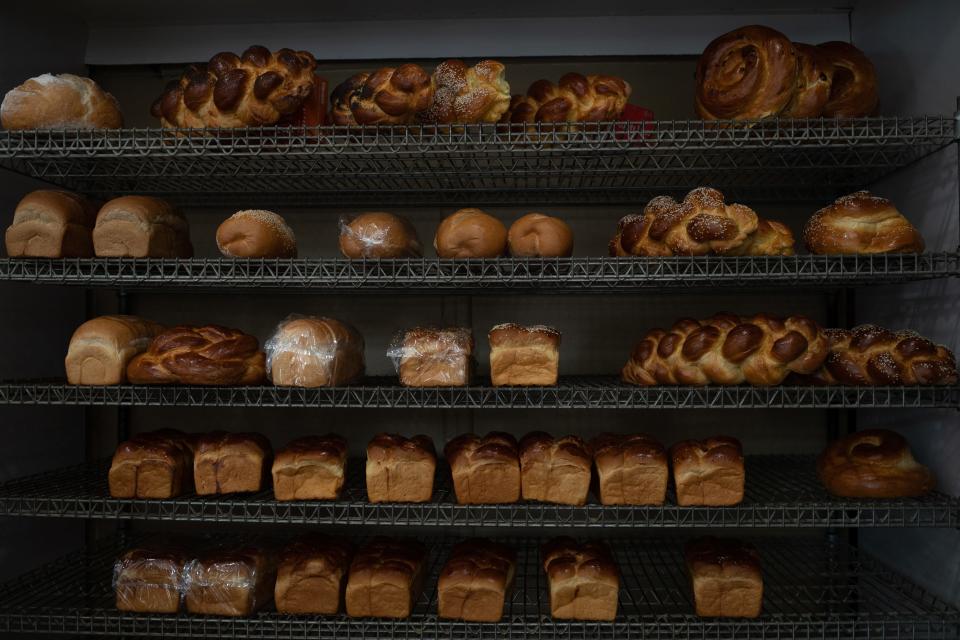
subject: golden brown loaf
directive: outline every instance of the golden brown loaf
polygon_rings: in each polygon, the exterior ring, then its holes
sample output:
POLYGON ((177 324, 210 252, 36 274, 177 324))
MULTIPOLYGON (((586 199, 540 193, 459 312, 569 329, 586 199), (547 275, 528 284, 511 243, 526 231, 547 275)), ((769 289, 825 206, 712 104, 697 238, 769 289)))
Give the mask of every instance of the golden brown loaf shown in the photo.
POLYGON ((322 436, 307 436, 296 439, 276 453, 272 468, 273 485, 275 496, 278 501, 302 500, 330 500, 338 498, 345 479, 347 456, 347 444, 343 438, 333 433, 322 436))
POLYGON ((349 93, 350 109, 354 119, 359 125, 399 125, 412 123, 418 113, 426 109, 432 104, 434 96, 434 88, 431 76, 421 67, 415 64, 404 64, 397 68, 389 67, 380 68, 369 75, 359 86, 355 86, 356 76, 347 81, 354 90, 336 88, 334 93, 338 101, 344 99, 343 93, 349 93))
POLYGON ((761 119, 780 114, 788 105, 796 90, 798 71, 797 53, 790 40, 780 32, 764 26, 753 25, 739 28, 718 37, 708 45, 699 59, 696 70, 696 95, 695 106, 697 114, 705 120, 728 119, 761 119))
POLYGON ((192 490, 193 448, 189 437, 181 432, 171 429, 164 429, 158 431, 138 434, 118 446, 114 454, 108 476, 109 494, 115 498, 166 499, 175 497, 192 490))
POLYGON ((825 117, 852 118, 872 115, 876 110, 879 102, 876 74, 873 64, 860 50, 846 42, 834 41, 818 45, 816 49, 834 69, 829 96, 821 114, 825 117))
POLYGON ((573 505, 585 505, 590 486, 592 462, 591 453, 587 444, 577 436, 567 436, 555 438, 546 433, 537 431, 529 433, 520 440, 519 453, 521 468, 522 499, 573 505))
POLYGON ((837 199, 834 203, 816 212, 809 220, 804 229, 804 241, 809 251, 818 254, 922 253, 924 249, 924 241, 918 230, 901 214, 889 200, 875 196, 866 191, 860 191, 837 199))
POLYGON ((13 220, 5 235, 6 250, 9 257, 80 258, 93 257, 92 233, 98 208, 96 204, 80 195, 65 191, 39 190, 27 194, 19 203, 15 211, 13 220))
POLYGON ((650 436, 643 434, 628 435, 605 433, 593 438, 591 445, 598 478, 598 496, 603 505, 662 505, 665 500, 669 476, 667 454, 663 445, 650 436))
POLYGON ((265 345, 269 377, 276 386, 312 387, 335 386, 353 383, 363 377, 365 369, 363 338, 352 326, 332 318, 307 316, 303 317, 292 316, 280 323, 265 345))
POLYGON ((505 601, 512 589, 516 567, 516 554, 509 546, 481 539, 471 539, 459 543, 453 547, 450 557, 441 571, 438 582, 438 617, 445 619, 455 619, 473 622, 498 622, 502 619, 505 601))
POLYGON ((489 331, 491 380, 494 386, 516 386, 553 385, 557 384, 559 365, 559 350, 561 335, 556 329, 540 325, 524 326, 512 323, 496 325, 489 331))
POLYGON ((265 357, 256 338, 238 330, 216 325, 208 325, 196 327, 181 325, 166 330, 155 337, 146 351, 134 357, 127 367, 127 379, 134 384, 238 385, 249 385, 263 383, 265 376, 265 357))
POLYGON ((386 502, 429 502, 432 498, 436 464, 436 455, 432 440, 427 435, 419 435, 407 438, 398 434, 379 433, 367 445, 366 472, 366 485, 368 500, 373 503, 386 502))
POLYGON ((525 95, 513 96, 509 108, 500 120, 505 123, 566 122, 595 122, 615 120, 621 116, 631 93, 631 85, 621 78, 605 75, 592 75, 584 76, 578 73, 568 73, 561 77, 557 85, 543 78, 530 85, 525 95))
POLYGON ((172 545, 160 546, 154 544, 127 550, 114 563, 113 580, 116 607, 121 611, 145 613, 178 613, 180 609, 181 595, 184 588, 184 572, 188 559, 184 551, 172 545))
POLYGON ((829 329, 824 331, 829 343, 829 353, 822 367, 811 375, 799 378, 804 383, 834 385, 838 384, 856 386, 879 385, 943 385, 956 384, 958 379, 955 356, 950 350, 910 331, 893 332, 874 325, 861 325, 850 330, 840 329, 829 329))
POLYGON ((358 125, 351 110, 351 103, 354 96, 361 88, 369 77, 369 73, 362 72, 352 76, 334 88, 330 96, 330 116, 333 124, 343 126, 354 126, 358 125))
POLYGON ((529 213, 516 220, 510 227, 508 233, 508 243, 510 255, 516 257, 569 257, 573 251, 573 233, 569 226, 561 219, 538 213, 529 213))
POLYGON ((740 317, 728 314, 718 314, 706 320, 681 319, 668 330, 652 329, 634 348, 629 360, 622 370, 623 381, 640 385, 733 385, 747 383, 754 385, 779 385, 791 373, 809 374, 817 370, 827 357, 829 346, 823 331, 814 321, 802 316, 791 316, 783 319, 763 314, 747 317, 740 317))
POLYGON ((310 614, 331 615, 340 612, 341 597, 345 587, 352 551, 351 547, 346 541, 321 534, 312 533, 300 537, 285 547, 280 554, 274 593, 275 606, 278 612, 284 614, 310 614))
POLYGON ((781 115, 785 117, 796 118, 813 118, 818 117, 822 114, 829 97, 834 73, 834 67, 832 63, 817 47, 801 43, 792 43, 798 59, 798 70, 796 86, 790 101, 781 115))
POLYGON ((831 443, 818 459, 818 474, 828 491, 838 496, 858 498, 890 498, 923 496, 935 488, 935 479, 930 470, 916 461, 905 438, 896 432, 879 429, 870 429, 857 432, 831 443))
POLYGON ((482 437, 471 433, 461 435, 448 442, 444 450, 445 457, 450 467, 457 500, 459 504, 489 504, 518 502, 521 494, 521 473, 517 442, 511 435, 499 432, 492 432, 482 437))
POLYGON ((501 222, 492 216, 476 208, 465 208, 457 211, 444 219, 437 229, 434 241, 434 247, 439 258, 495 258, 505 254, 507 245, 507 230, 501 222))
POLYGON ((112 315, 95 318, 80 325, 72 335, 64 362, 68 384, 87 385, 113 385, 125 383, 127 379, 126 370, 131 359, 148 348, 153 338, 163 330, 162 326, 149 320, 129 315, 112 315))
POLYGON ((111 94, 104 91, 90 78, 67 74, 52 74, 46 73, 28 80, 6 93, 0 108, 0 120, 4 129, 114 129, 123 127, 123 118, 116 100, 111 94))
POLYGON ((392 539, 377 537, 360 549, 351 563, 345 598, 347 615, 351 617, 380 617, 401 619, 409 617, 414 605, 422 590, 426 571, 427 550, 420 542, 410 539, 392 539))
POLYGON ((426 327, 417 327, 403 333, 388 350, 388 356, 394 360, 401 384, 412 387, 423 387, 438 386, 442 387, 463 386, 471 383, 475 367, 474 349, 475 345, 472 332, 469 328, 459 327, 452 327, 441 329, 426 327))
POLYGON ((407 218, 384 212, 364 212, 350 220, 342 222, 340 227, 339 246, 341 253, 349 259, 375 258, 406 258, 421 257, 422 247, 415 228, 407 218))
POLYGON ((219 251, 226 257, 241 258, 295 258, 297 254, 296 240, 293 232, 282 217, 275 213, 263 210, 243 210, 235 213, 218 227, 216 234, 216 240, 219 251))
POLYGON ((192 614, 241 617, 253 614, 271 599, 276 576, 276 559, 271 550, 252 545, 233 548, 224 548, 206 552, 190 562, 186 569, 185 603, 187 611, 192 614))
POLYGON ((727 506, 739 504, 743 500, 745 480, 744 459, 740 442, 734 438, 723 436, 719 436, 701 440, 689 440, 675 444, 670 451, 677 501, 679 506, 727 506))
POLYGON ((752 545, 735 540, 706 537, 689 542, 685 547, 685 560, 691 581, 697 615, 703 617, 732 617, 755 618, 761 614, 763 595, 763 581, 758 553, 752 545))
POLYGON ((757 229, 749 235, 744 243, 724 253, 724 255, 735 256, 792 256, 795 252, 794 246, 795 242, 793 234, 787 226, 777 221, 764 219, 758 219, 757 229))
POLYGON ((541 550, 542 563, 548 579, 551 613, 553 617, 559 619, 600 620, 611 621, 615 619, 618 607, 619 583, 618 568, 605 544, 598 542, 588 542, 581 545, 571 538, 561 537, 547 542, 541 550))
POLYGON ((274 125, 283 117, 299 110, 314 89, 316 62, 309 52, 284 49, 273 52, 261 46, 254 45, 245 50, 240 56, 230 52, 222 52, 215 55, 204 65, 190 65, 179 78, 168 84, 164 92, 152 105, 151 112, 166 127, 195 128, 229 128, 274 125))
POLYGON ((161 199, 147 196, 123 196, 109 201, 99 210, 92 236, 95 254, 99 257, 121 257, 188 258, 193 256, 193 248, 190 241, 188 224, 184 216, 169 203, 161 199))
POLYGON ((496 60, 483 60, 471 67, 459 60, 446 60, 438 65, 432 75, 434 94, 431 104, 423 111, 418 114, 418 121, 425 123, 443 124, 496 123, 508 108, 511 100, 510 88, 504 77, 505 66, 496 60))
POLYGON ((194 458, 194 486, 198 495, 213 495, 260 491, 264 487, 270 464, 272 450, 269 440, 257 433, 229 433, 221 431, 215 431, 199 436, 196 440, 194 458))

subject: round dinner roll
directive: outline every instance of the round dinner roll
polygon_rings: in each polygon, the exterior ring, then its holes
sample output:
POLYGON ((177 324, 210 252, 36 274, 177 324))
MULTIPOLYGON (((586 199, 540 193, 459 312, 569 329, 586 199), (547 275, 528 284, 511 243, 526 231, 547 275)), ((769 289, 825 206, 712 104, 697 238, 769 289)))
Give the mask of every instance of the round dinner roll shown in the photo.
POLYGON ((264 210, 243 210, 234 214, 218 227, 216 237, 218 248, 224 256, 235 258, 293 258, 297 256, 296 240, 293 232, 282 217, 275 213, 264 210))
POLYGON ((457 211, 443 220, 437 230, 434 241, 434 246, 440 258, 492 258, 504 255, 507 244, 507 230, 499 220, 479 209, 473 208, 465 208, 457 211))
POLYGON ((529 213, 516 220, 511 226, 508 233, 508 242, 510 255, 516 257, 568 257, 572 255, 573 247, 573 235, 569 226, 561 219, 538 213, 529 213))
POLYGON ((22 84, 7 92, 0 107, 0 120, 4 129, 12 130, 27 129, 73 129, 122 128, 123 118, 116 100, 112 95, 104 91, 90 78, 67 74, 54 75, 47 73, 27 80, 22 84))
POLYGON ((367 212, 362 213, 350 220, 341 222, 339 245, 341 253, 349 259, 375 258, 401 258, 420 257, 422 253, 421 244, 414 227, 408 219, 386 212, 367 212))

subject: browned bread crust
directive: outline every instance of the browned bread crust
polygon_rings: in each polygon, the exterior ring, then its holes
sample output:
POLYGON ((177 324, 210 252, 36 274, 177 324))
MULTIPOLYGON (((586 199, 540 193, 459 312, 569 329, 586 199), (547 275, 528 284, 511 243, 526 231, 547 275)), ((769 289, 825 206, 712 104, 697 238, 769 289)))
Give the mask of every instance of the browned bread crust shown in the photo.
POLYGON ((352 546, 344 540, 321 534, 312 533, 300 537, 286 546, 280 554, 274 596, 277 612, 284 614, 307 614, 330 615, 339 613, 352 553, 352 546))
POLYGON ((157 431, 138 434, 118 446, 114 454, 108 476, 109 491, 111 496, 117 498, 165 499, 176 497, 192 489, 193 447, 192 437, 171 428, 157 431))
POLYGON ((419 542, 411 539, 393 539, 377 537, 360 549, 352 560, 346 592, 346 612, 351 617, 381 617, 402 619, 410 616, 414 604, 422 591, 426 570, 427 549, 419 542))
POLYGON ((436 464, 436 455, 432 440, 427 435, 419 435, 409 438, 397 434, 379 433, 367 444, 366 477, 367 494, 369 502, 429 502, 432 498, 436 464))
POLYGON ((685 547, 685 558, 692 585, 697 615, 703 617, 735 617, 756 618, 761 614, 763 594, 763 581, 758 553, 752 545, 735 540, 706 537, 689 542, 685 547))
POLYGON ((544 432, 536 431, 528 434, 520 440, 519 447, 521 474, 522 497, 526 500, 536 500, 563 504, 582 505, 586 503, 590 485, 592 461, 590 447, 580 438, 572 435, 556 438, 544 432))
POLYGON ((669 477, 667 453, 663 445, 650 436, 643 434, 627 435, 604 433, 593 439, 591 443, 597 474, 597 492, 601 503, 607 505, 659 505, 664 503, 669 477))
POLYGON ((922 253, 925 246, 924 241, 918 230, 898 211, 891 201, 873 195, 866 191, 860 191, 839 198, 832 204, 816 212, 805 225, 803 236, 808 250, 817 254, 868 254, 891 253, 922 253))
POLYGON ((818 475, 828 490, 837 496, 859 498, 889 498, 923 496, 935 488, 935 478, 930 470, 916 461, 905 438, 896 432, 879 429, 870 429, 857 432, 831 443, 818 459, 818 475))
POLYGON ((669 450, 673 471, 677 502, 681 506, 727 506, 739 504, 744 498, 745 472, 742 445, 736 438, 717 436, 703 440, 688 440, 676 444, 669 450))
POLYGON ((816 49, 834 69, 829 96, 821 114, 825 117, 850 118, 868 116, 876 112, 879 101, 876 72, 872 63, 866 55, 850 43, 841 41, 834 41, 817 45, 816 49))
POLYGON ((471 433, 461 435, 447 443, 444 453, 451 469, 457 501, 461 504, 513 503, 519 500, 521 492, 521 475, 517 441, 511 435, 499 432, 492 432, 482 437, 471 433))
POLYGON ((323 436, 305 436, 294 440, 276 453, 272 468, 273 486, 276 499, 280 501, 297 500, 318 500, 337 499, 344 484, 348 450, 346 440, 337 434, 328 434, 323 436))
POLYGON ((589 542, 581 544, 569 537, 560 537, 547 542, 541 549, 542 563, 548 579, 551 611, 552 617, 560 619, 597 620, 611 621, 615 619, 618 607, 619 583, 619 571, 608 548, 601 542, 589 542))
POLYGON ((561 340, 561 333, 554 328, 541 325, 524 326, 514 323, 504 323, 493 327, 488 334, 490 346, 490 373, 493 386, 514 386, 553 385, 557 383, 559 367, 559 348, 561 340))
POLYGON ((456 619, 474 622, 499 622, 503 615, 504 605, 513 585, 516 567, 516 554, 509 546, 482 539, 472 539, 455 544, 448 560, 441 571, 438 582, 438 617, 445 619, 456 619))
POLYGON ((194 485, 198 495, 212 495, 260 491, 266 484, 266 479, 269 474, 272 450, 269 440, 259 433, 227 433, 220 430, 197 436, 195 443, 194 466, 194 485))
POLYGON ((94 256, 92 234, 99 205, 83 196, 71 192, 51 190, 37 190, 26 195, 17 205, 12 222, 5 232, 5 244, 8 257, 85 258, 94 256))

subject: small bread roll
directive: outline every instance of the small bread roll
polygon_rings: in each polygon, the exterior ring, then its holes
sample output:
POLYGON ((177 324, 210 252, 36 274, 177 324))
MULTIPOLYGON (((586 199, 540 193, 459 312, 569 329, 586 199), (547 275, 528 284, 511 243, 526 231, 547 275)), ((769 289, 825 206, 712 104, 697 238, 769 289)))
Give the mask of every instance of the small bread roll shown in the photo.
POLYGON ((420 257, 422 253, 421 243, 411 222, 407 218, 384 212, 366 212, 341 225, 339 244, 340 252, 349 259, 376 258, 399 258, 420 257))
POLYGON ((216 235, 218 249, 225 257, 242 258, 293 258, 297 256, 296 240, 293 232, 282 217, 275 213, 264 210, 243 210, 234 214, 219 226, 216 235))
POLYGON ((91 79, 70 74, 44 74, 28 80, 8 92, 0 105, 0 121, 6 130, 35 129, 92 129, 103 128, 114 129, 123 127, 123 118, 116 100, 112 95, 104 91, 91 79))
POLYGON ((507 230, 499 220, 479 209, 473 208, 466 208, 457 211, 443 220, 437 230, 434 242, 434 246, 440 258, 492 258, 504 255, 507 244, 507 230))
POLYGON ((516 257, 568 257, 572 255, 573 247, 573 235, 569 226, 561 219, 538 213, 529 213, 515 221, 511 226, 508 233, 509 255, 516 257))

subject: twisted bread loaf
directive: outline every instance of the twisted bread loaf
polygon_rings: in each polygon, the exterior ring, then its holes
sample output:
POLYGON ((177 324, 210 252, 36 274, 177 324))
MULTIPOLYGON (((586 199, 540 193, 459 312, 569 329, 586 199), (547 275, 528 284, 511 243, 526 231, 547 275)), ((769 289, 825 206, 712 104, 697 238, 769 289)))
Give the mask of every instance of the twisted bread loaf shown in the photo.
POLYGON ((815 322, 802 316, 793 316, 782 319, 763 314, 743 318, 727 314, 718 314, 706 320, 681 319, 668 331, 652 329, 634 348, 629 360, 622 370, 622 377, 625 382, 646 386, 670 384, 677 385, 734 385, 746 382, 753 385, 776 385, 782 383, 790 372, 811 373, 821 366, 828 353, 828 344, 823 332, 815 322))
POLYGON ((950 350, 910 331, 893 332, 874 325, 861 325, 851 330, 839 329, 827 329, 824 333, 829 345, 829 351, 822 368, 811 375, 803 377, 800 381, 807 383, 833 385, 943 385, 956 384, 958 380, 955 356, 950 350))
POLYGON ((438 65, 432 75, 434 94, 432 104, 417 116, 420 122, 441 124, 464 123, 497 123, 510 105, 510 88, 504 77, 505 68, 503 64, 494 60, 484 60, 470 68, 460 60, 448 60, 438 65))
POLYGON ((351 103, 354 97, 368 79, 370 74, 362 72, 352 76, 334 88, 330 96, 331 106, 331 119, 334 125, 349 126, 356 126, 358 123, 351 110, 351 103))
POLYGON ((839 198, 832 204, 816 212, 805 225, 803 235, 807 249, 816 254, 921 253, 924 249, 924 241, 918 230, 898 211, 891 201, 873 195, 866 191, 860 191, 839 198))
POLYGON ((557 85, 543 78, 531 84, 526 94, 513 97, 508 110, 504 112, 501 122, 512 123, 555 122, 594 122, 616 120, 621 116, 631 93, 631 86, 624 80, 615 76, 599 75, 584 76, 577 73, 569 73, 561 77, 557 85))
MULTIPOLYGON (((345 93, 350 93, 350 110, 357 124, 364 125, 399 125, 413 122, 418 112, 425 110, 432 104, 434 96, 434 88, 431 76, 419 65, 405 64, 397 68, 385 67, 377 70, 368 76, 363 84, 353 90, 337 88, 333 93, 339 96, 338 100, 342 102, 345 93)), ((355 76, 346 82, 355 84, 355 76)))
POLYGON ((833 65, 824 53, 816 47, 801 43, 792 43, 798 57, 798 71, 795 89, 790 101, 782 113, 784 117, 801 118, 813 118, 821 115, 829 97, 833 79, 834 69, 833 65))
POLYGON ((820 479, 831 493, 844 497, 869 498, 886 498, 920 496, 930 492, 935 487, 935 479, 930 470, 915 460, 906 439, 896 432, 878 429, 870 429, 857 432, 830 444, 818 459, 817 469, 820 479))
POLYGON ((780 114, 787 106, 794 94, 797 85, 798 65, 796 50, 789 39, 781 33, 768 27, 755 25, 740 28, 718 37, 709 44, 699 59, 696 71, 696 93, 695 106, 697 114, 705 120, 728 119, 760 119, 780 114))
POLYGON ((764 219, 759 219, 756 231, 749 235, 744 243, 724 253, 724 255, 737 256, 794 256, 794 246, 795 242, 793 234, 787 226, 777 221, 764 219))
POLYGON ((178 80, 171 82, 152 106, 151 113, 160 119, 163 127, 220 127, 224 128, 273 125, 283 116, 292 114, 304 104, 314 87, 316 62, 309 52, 281 49, 273 53, 261 46, 251 46, 239 56, 229 52, 218 53, 204 65, 191 65, 178 80))
POLYGON ((871 115, 876 111, 879 101, 875 68, 872 63, 863 52, 847 42, 835 41, 818 45, 816 49, 834 69, 828 100, 824 105, 822 115, 826 117, 851 118, 871 115))
POLYGON ((147 350, 131 359, 127 369, 127 379, 134 384, 244 385, 261 383, 265 377, 265 354, 260 350, 257 339, 238 330, 215 325, 209 325, 197 327, 180 325, 164 331, 155 337, 147 350))

